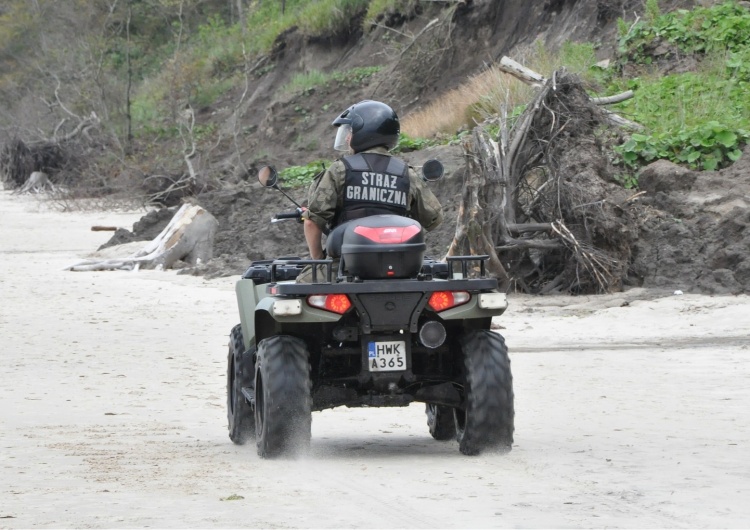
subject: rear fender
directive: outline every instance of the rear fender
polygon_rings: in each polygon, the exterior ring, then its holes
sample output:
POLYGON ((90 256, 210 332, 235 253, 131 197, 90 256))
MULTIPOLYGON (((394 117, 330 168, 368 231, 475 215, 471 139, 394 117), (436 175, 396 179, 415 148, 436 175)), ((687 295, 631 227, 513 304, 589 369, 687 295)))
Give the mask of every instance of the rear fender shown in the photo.
POLYGON ((242 279, 236 282, 235 290, 237 299, 245 351, 248 351, 255 343, 255 319, 254 314, 259 296, 253 280, 249 279, 242 279))
POLYGON ((279 333, 284 334, 284 327, 293 327, 299 324, 310 324, 333 323, 341 320, 342 315, 312 307, 307 304, 304 298, 298 298, 267 296, 259 301, 255 309, 254 320, 258 341, 268 336, 279 333), (299 301, 299 314, 278 314, 273 305, 277 302, 288 302, 291 301, 299 301))
POLYGON ((502 315, 507 308, 507 299, 503 306, 491 309, 480 307, 479 300, 482 293, 473 293, 471 299, 467 303, 454 308, 443 311, 437 314, 444 320, 470 319, 489 318, 502 315))

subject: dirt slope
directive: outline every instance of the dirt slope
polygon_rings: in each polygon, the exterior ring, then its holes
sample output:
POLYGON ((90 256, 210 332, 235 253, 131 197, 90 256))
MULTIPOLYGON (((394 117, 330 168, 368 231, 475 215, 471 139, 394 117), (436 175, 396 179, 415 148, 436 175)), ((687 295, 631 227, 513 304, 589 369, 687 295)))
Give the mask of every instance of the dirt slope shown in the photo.
MULTIPOLYGON (((218 123, 227 140, 215 147, 204 163, 217 160, 225 179, 242 179, 246 166, 255 171, 259 164, 272 162, 282 167, 303 164, 319 158, 330 159, 332 137, 330 126, 332 119, 350 104, 363 99, 380 99, 393 105, 402 117, 427 104, 447 90, 458 86, 504 55, 523 55, 526 47, 539 40, 553 49, 570 40, 598 43, 601 58, 612 58, 617 17, 632 18, 634 12, 643 10, 639 0, 549 0, 544 2, 479 0, 470 0, 462 3, 421 2, 416 13, 409 16, 394 15, 380 20, 378 26, 363 35, 360 19, 353 20, 348 34, 332 39, 313 39, 302 37, 295 27, 279 37, 272 53, 252 78, 242 105, 235 105, 246 87, 239 86, 214 105, 197 110, 197 120, 218 123), (332 72, 379 65, 383 69, 368 82, 334 83, 301 93, 284 92, 283 88, 297 75, 313 71, 332 72), (242 132, 238 147, 233 134, 237 122, 242 132), (422 32, 434 20, 434 25, 422 32)), ((696 2, 688 0, 661 2, 662 9, 693 6, 696 2)))
POLYGON ((643 170, 639 180, 641 189, 648 193, 642 200, 645 207, 640 211, 640 233, 633 264, 633 271, 645 286, 678 288, 687 292, 730 293, 750 292, 750 147, 746 147, 741 158, 732 166, 717 172, 693 172, 664 161, 654 163, 643 170))
MULTIPOLYGON (((338 42, 304 40, 294 29, 279 38, 269 71, 257 79, 238 114, 248 132, 240 154, 227 150, 224 167, 232 168, 236 157, 244 157, 244 172, 226 176, 223 189, 199 195, 196 200, 221 221, 214 262, 193 271, 197 274, 219 275, 240 274, 251 260, 286 255, 306 255, 300 227, 290 222, 270 224, 272 214, 292 208, 280 194, 258 188, 253 174, 261 164, 272 163, 280 169, 316 158, 332 159, 330 119, 349 102, 372 96, 390 100, 403 115, 429 101, 435 95, 462 82, 481 67, 482 61, 518 50, 539 37, 553 47, 564 39, 584 39, 602 42, 601 55, 610 54, 615 19, 634 6, 626 2, 566 2, 524 3, 513 0, 508 2, 474 1, 450 11, 438 3, 410 18, 381 19, 382 26, 365 35, 356 29, 338 42), (326 71, 385 64, 386 68, 367 86, 342 86, 333 84, 300 94, 285 93, 280 90, 294 74, 315 69, 326 71), (394 28, 403 35, 416 35, 431 19, 440 22, 417 40, 403 57, 396 55, 394 28), (450 44, 443 53, 427 55, 420 47, 436 45, 449 30, 450 44)), ((750 155, 747 150, 741 159, 731 167, 719 172, 692 172, 661 161, 645 169, 641 179, 643 195, 630 205, 632 225, 622 228, 637 234, 635 244, 624 254, 623 281, 625 286, 649 286, 707 293, 750 293, 749 201, 750 155)), ((428 238, 428 255, 442 258, 453 236, 465 165, 461 147, 447 146, 403 155, 410 163, 418 165, 428 158, 439 158, 448 168, 446 179, 432 186, 444 206, 446 223, 428 238)), ((585 137, 565 151, 573 175, 594 177, 591 187, 612 190, 615 171, 585 160, 585 137)), ((231 106, 201 111, 229 127, 231 106)), ((631 193, 621 189, 618 197, 601 196, 619 205, 631 193)), ((290 190, 296 199, 304 201, 306 189, 290 190)), ((692 2, 674 2, 661 8, 689 7, 692 2)), ((135 229, 137 239, 151 238, 150 231, 135 229)), ((133 238, 120 233, 113 243, 133 238)))

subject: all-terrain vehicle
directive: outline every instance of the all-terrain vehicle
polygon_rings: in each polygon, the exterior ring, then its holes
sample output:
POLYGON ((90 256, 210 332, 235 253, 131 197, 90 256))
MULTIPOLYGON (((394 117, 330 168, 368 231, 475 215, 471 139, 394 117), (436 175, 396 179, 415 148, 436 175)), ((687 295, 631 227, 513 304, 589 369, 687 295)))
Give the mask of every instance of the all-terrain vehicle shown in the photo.
MULTIPOLYGON (((502 314, 507 306, 506 295, 497 290, 497 280, 486 275, 485 256, 454 256, 443 262, 425 259, 424 231, 418 221, 395 215, 375 215, 346 223, 331 231, 327 239, 327 260, 288 258, 254 262, 235 285, 241 321, 231 331, 228 356, 227 389, 229 436, 238 445, 255 437, 260 457, 293 455, 310 447, 312 412, 344 405, 350 407, 404 407, 415 401, 425 403, 429 431, 436 440, 457 439, 461 453, 472 455, 487 449, 509 451, 514 440, 514 398, 509 356, 502 336, 490 330, 492 317, 502 314), (311 267, 312 283, 299 283, 294 280, 305 267, 311 267)), ((266 165, 258 176, 262 184, 279 190, 276 170, 266 165)), ((442 164, 432 160, 421 168, 426 181, 443 174, 442 164)), ((274 220, 300 218, 301 208, 292 213, 278 214, 274 220)))

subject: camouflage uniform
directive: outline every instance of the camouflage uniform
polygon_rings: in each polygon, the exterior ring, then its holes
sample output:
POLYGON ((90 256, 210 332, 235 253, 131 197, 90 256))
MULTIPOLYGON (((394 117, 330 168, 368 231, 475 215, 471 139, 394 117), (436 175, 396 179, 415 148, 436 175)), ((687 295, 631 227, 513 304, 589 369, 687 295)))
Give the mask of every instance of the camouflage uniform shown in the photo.
MULTIPOLYGON (((337 160, 320 176, 311 184, 308 194, 308 203, 306 217, 316 224, 324 233, 333 228, 332 224, 336 213, 343 210, 343 194, 346 172, 346 168, 342 160, 337 160)), ((407 201, 409 217, 415 219, 423 226, 425 230, 430 231, 440 225, 443 219, 442 208, 436 197, 410 166, 409 171, 410 187, 407 201)), ((310 283, 312 275, 311 269, 308 265, 297 278, 298 283, 310 283)), ((367 153, 388 154, 388 150, 382 147, 375 147, 360 152, 367 153)), ((338 260, 334 260, 333 273, 335 277, 338 266, 338 260)), ((319 280, 325 276, 321 273, 323 268, 319 267, 319 280)))
MULTIPOLYGON (((341 160, 337 160, 326 170, 324 174, 313 182, 308 193, 308 218, 319 226, 325 233, 327 226, 331 224, 337 211, 341 211, 343 207, 343 193, 346 171, 344 164, 341 160)), ((415 219, 423 226, 425 230, 430 231, 439 226, 443 218, 441 205, 435 196, 413 169, 409 168, 410 188, 407 202, 409 211, 409 217, 415 219)), ((369 153, 388 154, 387 149, 380 147, 376 147, 360 152, 369 153)))

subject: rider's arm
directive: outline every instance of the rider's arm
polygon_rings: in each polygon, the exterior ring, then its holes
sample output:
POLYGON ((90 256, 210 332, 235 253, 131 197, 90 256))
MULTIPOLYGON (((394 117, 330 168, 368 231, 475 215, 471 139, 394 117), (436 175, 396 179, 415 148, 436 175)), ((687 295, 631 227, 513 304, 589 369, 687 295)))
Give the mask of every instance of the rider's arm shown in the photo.
POLYGON ((310 254, 313 259, 323 259, 323 252, 321 238, 326 225, 332 223, 337 207, 340 207, 340 197, 345 175, 345 168, 342 162, 337 161, 330 166, 310 190, 308 200, 308 209, 305 213, 304 232, 310 254))
POLYGON ((410 169, 410 194, 412 197, 410 208, 410 216, 420 222, 426 231, 431 231, 441 224, 443 220, 442 206, 428 186, 410 169))
POLYGON ((322 245, 322 230, 316 223, 309 219, 304 219, 304 231, 305 237, 310 253, 312 259, 323 259, 324 257, 322 245))

